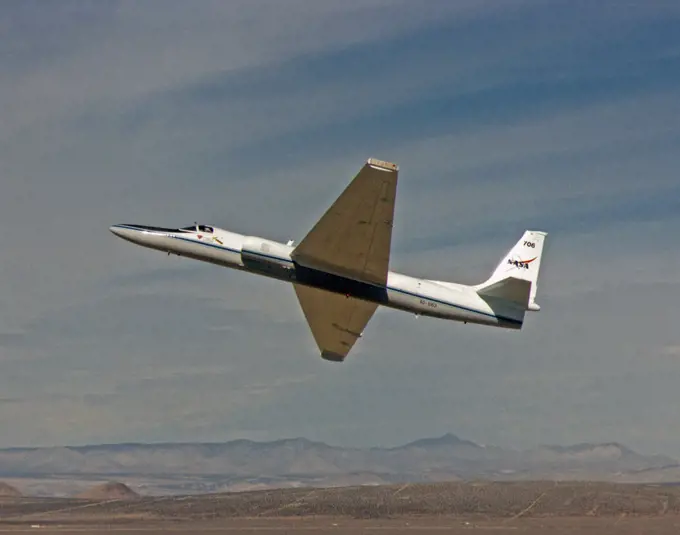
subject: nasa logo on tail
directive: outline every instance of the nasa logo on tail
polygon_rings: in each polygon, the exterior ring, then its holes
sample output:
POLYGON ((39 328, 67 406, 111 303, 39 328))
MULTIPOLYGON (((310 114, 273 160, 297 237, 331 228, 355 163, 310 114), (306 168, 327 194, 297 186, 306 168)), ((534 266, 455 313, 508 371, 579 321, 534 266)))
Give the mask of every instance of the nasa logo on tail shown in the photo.
POLYGON ((538 258, 536 257, 526 260, 525 260, 510 258, 506 262, 515 268, 522 269, 529 269, 529 264, 536 260, 538 258))

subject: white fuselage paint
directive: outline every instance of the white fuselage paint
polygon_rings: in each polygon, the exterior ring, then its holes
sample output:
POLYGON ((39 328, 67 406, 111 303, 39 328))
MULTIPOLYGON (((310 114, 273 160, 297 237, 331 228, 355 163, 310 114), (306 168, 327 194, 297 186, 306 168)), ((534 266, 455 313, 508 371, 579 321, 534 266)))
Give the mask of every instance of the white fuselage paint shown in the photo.
POLYGON ((506 302, 498 302, 480 297, 473 287, 460 284, 422 279, 389 271, 385 288, 360 282, 361 286, 376 291, 367 294, 339 291, 338 284, 332 284, 333 279, 339 279, 330 274, 322 274, 312 282, 302 277, 302 269, 291 260, 293 246, 257 237, 243 235, 215 227, 208 227, 212 232, 157 228, 138 225, 114 225, 110 229, 114 234, 135 244, 173 254, 286 281, 309 285, 375 302, 381 305, 419 315, 514 329, 521 328, 526 310, 506 302))

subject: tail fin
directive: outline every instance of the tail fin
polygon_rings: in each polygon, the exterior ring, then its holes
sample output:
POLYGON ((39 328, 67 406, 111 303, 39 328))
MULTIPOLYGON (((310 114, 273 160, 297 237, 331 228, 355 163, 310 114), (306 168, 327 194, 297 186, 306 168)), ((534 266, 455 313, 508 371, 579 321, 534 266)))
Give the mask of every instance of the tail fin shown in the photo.
POLYGON ((502 260, 488 280, 474 288, 481 297, 495 297, 515 302, 523 306, 528 310, 541 310, 535 302, 539 272, 544 243, 547 233, 540 231, 533 231, 527 230, 521 238, 502 260))

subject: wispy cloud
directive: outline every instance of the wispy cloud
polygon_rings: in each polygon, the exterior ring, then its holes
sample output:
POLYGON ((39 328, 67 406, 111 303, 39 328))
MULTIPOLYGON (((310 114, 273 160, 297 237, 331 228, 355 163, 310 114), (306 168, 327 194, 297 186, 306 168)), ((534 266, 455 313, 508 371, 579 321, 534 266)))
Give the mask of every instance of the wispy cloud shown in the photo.
POLYGON ((430 2, 427 9, 408 1, 364 0, 347 5, 302 0, 183 3, 70 1, 52 5, 29 1, 13 3, 0 18, 4 46, 0 58, 0 250, 0 357, 2 361, 0 413, 1 445, 137 440, 176 440, 303 435, 342 444, 393 444, 449 430, 483 442, 523 447, 543 443, 617 439, 634 447, 679 455, 680 442, 666 430, 678 408, 672 393, 678 378, 673 358, 657 358, 679 344, 673 319, 677 317, 680 220, 677 143, 680 137, 678 8, 674 3, 562 2, 430 2), (551 234, 538 298, 544 309, 531 317, 522 333, 512 333, 413 318, 381 309, 346 364, 334 367, 320 360, 291 289, 280 283, 135 248, 108 235, 107 226, 119 222, 178 224, 202 219, 239 231, 281 239, 301 238, 369 155, 394 160, 401 165, 392 268, 441 279, 482 280, 526 226, 542 227, 551 234))

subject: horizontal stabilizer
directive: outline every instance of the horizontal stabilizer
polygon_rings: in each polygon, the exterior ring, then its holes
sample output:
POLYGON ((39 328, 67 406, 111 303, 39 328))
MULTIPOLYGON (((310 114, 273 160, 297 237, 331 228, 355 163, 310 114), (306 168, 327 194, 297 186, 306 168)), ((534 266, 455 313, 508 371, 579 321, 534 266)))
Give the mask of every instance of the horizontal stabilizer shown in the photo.
POLYGON ((528 308, 531 294, 531 289, 532 285, 531 281, 520 279, 513 277, 508 277, 483 288, 478 290, 478 294, 483 297, 489 297, 502 299, 516 303, 524 307, 528 308))

